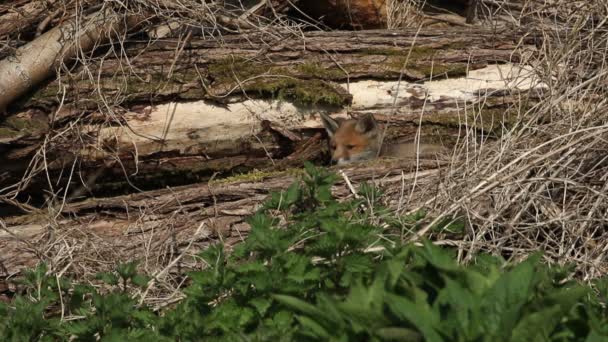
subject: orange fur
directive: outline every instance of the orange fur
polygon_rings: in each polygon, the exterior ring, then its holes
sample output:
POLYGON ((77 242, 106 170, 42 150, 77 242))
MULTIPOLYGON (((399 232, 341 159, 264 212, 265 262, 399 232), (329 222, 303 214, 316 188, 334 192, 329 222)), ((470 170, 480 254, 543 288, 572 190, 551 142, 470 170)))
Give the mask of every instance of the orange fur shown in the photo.
POLYGON ((323 22, 333 28, 338 28, 353 27, 359 29, 386 28, 387 14, 386 0, 308 0, 299 2, 298 6, 301 10, 314 19, 318 19, 322 18, 323 22))
POLYGON ((422 155, 426 155, 438 153, 442 151, 442 147, 437 145, 408 143, 402 144, 394 144, 382 146, 381 128, 376 122, 374 118, 371 114, 366 115, 356 120, 352 119, 349 120, 337 121, 324 114, 321 114, 322 122, 328 133, 330 140, 330 148, 332 160, 340 164, 345 164, 357 161, 373 159, 379 156, 400 157, 413 157, 418 154, 422 155))

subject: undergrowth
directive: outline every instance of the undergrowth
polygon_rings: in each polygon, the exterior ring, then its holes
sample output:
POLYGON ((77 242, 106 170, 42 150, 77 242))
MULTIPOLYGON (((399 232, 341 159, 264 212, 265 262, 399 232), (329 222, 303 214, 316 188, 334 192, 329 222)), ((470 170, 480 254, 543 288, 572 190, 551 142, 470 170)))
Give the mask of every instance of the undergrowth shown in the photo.
MULTIPOLYGON (((299 340, 374 341, 389 340, 412 341, 564 341, 576 340, 599 341, 608 339, 608 314, 605 307, 608 283, 602 279, 595 281, 593 288, 568 280, 571 273, 568 267, 551 267, 541 263, 539 253, 516 265, 509 265, 499 257, 480 254, 467 266, 456 264, 453 250, 438 247, 427 241, 418 245, 401 243, 387 238, 391 225, 378 225, 376 217, 384 209, 370 198, 380 198, 379 190, 362 184, 359 198, 340 202, 332 196, 331 188, 336 176, 308 165, 305 175, 283 192, 274 194, 250 220, 251 230, 247 239, 228 255, 220 243, 199 254, 207 265, 205 269, 189 273, 190 285, 183 290, 187 298, 160 313, 138 304, 135 288, 147 286, 149 278, 136 272, 136 262, 119 265, 113 273, 98 274, 102 286, 83 285, 49 272, 44 264, 26 272, 23 280, 26 290, 7 304, 0 303, 0 339, 4 341, 42 340, 166 341, 217 340, 236 341, 299 340)), ((411 217, 413 229, 418 217, 411 217)))

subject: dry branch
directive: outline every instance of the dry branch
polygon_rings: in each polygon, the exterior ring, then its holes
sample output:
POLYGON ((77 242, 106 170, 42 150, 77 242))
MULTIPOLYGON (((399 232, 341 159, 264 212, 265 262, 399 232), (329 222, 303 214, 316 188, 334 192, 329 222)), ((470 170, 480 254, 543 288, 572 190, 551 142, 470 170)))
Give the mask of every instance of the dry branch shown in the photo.
MULTIPOLYGON (((34 185, 44 189, 46 182, 56 184, 61 177, 83 178, 79 170, 98 170, 110 164, 110 179, 141 176, 144 182, 168 178, 158 171, 191 171, 198 167, 228 167, 230 172, 242 165, 276 171, 298 165, 298 156, 312 160, 323 142, 313 119, 290 124, 263 116, 264 110, 253 110, 248 139, 214 145, 204 137, 219 137, 238 131, 234 121, 221 131, 219 124, 195 126, 204 116, 189 106, 224 108, 223 120, 235 119, 234 105, 261 100, 254 85, 260 80, 275 82, 281 75, 301 81, 320 80, 340 85, 352 95, 352 102, 335 114, 374 112, 379 120, 390 125, 396 138, 412 139, 427 126, 456 128, 439 133, 457 140, 451 164, 445 165, 435 160, 420 164, 367 165, 346 173, 352 183, 369 179, 385 184, 386 199, 398 215, 423 207, 430 207, 429 220, 419 234, 437 238, 432 219, 461 220, 468 231, 455 243, 460 261, 472 260, 479 250, 517 260, 541 249, 547 260, 560 263, 574 262, 578 278, 591 279, 608 271, 608 178, 607 77, 606 64, 605 1, 478 1, 481 17, 493 23, 493 12, 510 17, 509 22, 520 29, 500 33, 473 27, 434 31, 301 32, 297 29, 264 30, 203 40, 192 33, 186 41, 165 39, 156 43, 128 41, 124 48, 126 59, 108 54, 87 66, 104 82, 94 82, 78 69, 66 83, 52 82, 27 101, 16 118, 57 115, 53 130, 30 135, 24 133, 2 140, 7 151, 45 181, 34 185), (452 82, 463 65, 470 74, 496 62, 519 62, 533 67, 533 74, 543 82, 545 91, 513 91, 514 84, 499 89, 475 88, 473 101, 438 93, 431 97, 429 66, 444 70, 452 82), (393 83, 398 77, 411 82, 412 97, 403 98, 403 87, 378 85, 369 103, 354 95, 359 85, 380 80, 393 83), (85 127, 97 128, 96 132, 118 130, 110 144, 98 146, 100 135, 71 133, 85 127), (129 147, 122 139, 130 129, 142 133, 149 123, 155 138, 133 138, 129 147), (100 157, 83 160, 83 150, 97 146, 100 157), (493 120, 505 118, 506 109, 515 114, 514 121, 493 120), (67 85, 66 97, 58 96, 59 84, 67 85), (62 160, 54 153, 77 152, 62 160), (486 109, 495 109, 495 115, 482 115, 486 109), (175 103, 190 110, 179 112, 175 103), (73 107, 60 106, 62 98, 73 107)), ((77 202, 64 201, 63 188, 54 189, 47 213, 11 218, 0 230, 1 270, 10 275, 42 259, 51 263, 51 267, 87 277, 111 267, 117 262, 140 258, 150 273, 169 268, 164 285, 182 286, 170 277, 197 264, 191 254, 220 239, 230 245, 242 240, 249 228, 243 221, 272 190, 282 190, 294 179, 289 173, 264 172, 252 175, 261 179, 216 181, 77 202)), ((348 186, 340 182, 333 192, 343 198, 352 194, 348 186)), ((181 14, 202 14, 185 7, 181 14)), ((319 108, 315 107, 304 114, 311 118, 319 108)), ((193 6, 199 2, 180 1, 193 6)))
MULTIPOLYGON (((212 182, 102 199, 91 199, 84 202, 69 204, 62 208, 67 217, 50 225, 44 216, 21 217, 9 220, 5 229, 0 229, 0 248, 3 252, 0 261, 10 274, 33 265, 41 258, 57 261, 52 267, 61 268, 69 263, 85 268, 92 267, 97 270, 104 265, 106 261, 140 259, 145 255, 150 262, 149 269, 162 269, 167 252, 181 253, 191 240, 195 242, 186 255, 191 255, 218 239, 225 241, 230 245, 240 241, 247 236, 249 226, 245 221, 266 198, 269 192, 285 190, 297 177, 285 171, 273 174, 267 174, 254 180, 212 182), (64 242, 77 251, 71 255, 76 258, 68 260, 61 250, 64 242), (83 253, 91 242, 95 247, 91 251, 96 257, 83 253)), ((357 167, 350 167, 343 170, 352 182, 371 181, 387 190, 387 204, 391 198, 398 198, 404 181, 409 192, 415 178, 416 186, 420 191, 410 205, 414 205, 426 191, 435 192, 438 178, 441 174, 436 168, 447 164, 445 160, 410 160, 397 161, 386 160, 357 167)), ((350 190, 342 181, 333 188, 336 195, 342 197, 349 195, 350 190)))
POLYGON ((120 37, 123 32, 137 24, 138 19, 134 17, 127 17, 113 13, 102 11, 83 19, 85 25, 81 25, 79 20, 71 20, 49 31, 17 50, 14 56, 9 56, 0 62, 0 112, 4 111, 10 103, 51 76, 57 67, 75 57, 79 54, 83 54, 114 37, 120 37))
MULTIPOLYGON (((191 36, 190 40, 164 39, 151 44, 127 40, 121 53, 108 53, 99 60, 91 59, 87 67, 78 69, 69 78, 51 82, 37 92, 23 104, 24 111, 10 116, 15 121, 41 122, 13 132, 9 137, 0 137, 6 143, 0 161, 12 164, 12 173, 0 185, 15 183, 31 165, 28 161, 34 154, 45 133, 58 136, 45 150, 44 170, 32 188, 45 188, 48 178, 64 177, 58 183, 71 180, 77 188, 93 174, 93 184, 103 188, 106 181, 112 189, 147 188, 175 184, 172 180, 201 181, 216 173, 227 174, 252 169, 276 169, 282 159, 292 154, 299 144, 292 141, 286 143, 261 127, 261 121, 267 120, 306 139, 321 131, 315 115, 319 110, 358 114, 371 111, 382 121, 390 123, 389 138, 402 138, 412 141, 422 123, 422 135, 432 134, 438 139, 453 140, 465 115, 471 115, 470 127, 492 133, 505 119, 505 113, 520 95, 509 96, 491 90, 502 89, 509 81, 484 83, 483 79, 489 72, 509 79, 510 67, 493 71, 487 65, 519 61, 520 55, 512 53, 513 46, 531 41, 531 37, 520 38, 516 32, 495 33, 482 29, 461 29, 420 32, 412 31, 312 32, 296 37, 287 32, 283 38, 256 32, 229 36, 220 41, 191 36), (462 88, 462 94, 425 92, 424 81, 463 77, 468 72, 474 78, 463 83, 478 82, 480 86, 462 88), (485 123, 476 126, 475 111, 465 111, 465 102, 476 107, 485 123), (293 105, 302 98, 312 97, 311 103, 293 105), (460 103, 463 110, 454 110, 454 103, 460 103), (394 80, 404 74, 403 84, 394 80), (74 165, 78 176, 72 177, 74 165), (288 97, 286 102, 276 97, 288 97)), ((323 149, 319 148, 311 159, 319 159, 323 149)), ((302 159, 292 156, 287 164, 294 166, 293 161, 302 159)))

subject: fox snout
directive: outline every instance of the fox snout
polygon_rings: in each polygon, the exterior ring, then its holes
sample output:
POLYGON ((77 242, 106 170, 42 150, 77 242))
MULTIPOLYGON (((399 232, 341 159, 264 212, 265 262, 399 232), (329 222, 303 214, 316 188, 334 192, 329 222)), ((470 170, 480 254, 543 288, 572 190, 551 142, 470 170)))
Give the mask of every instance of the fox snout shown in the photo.
POLYGON ((332 164, 336 164, 341 165, 363 160, 372 159, 376 157, 377 153, 376 149, 366 145, 362 146, 349 145, 339 146, 332 148, 330 143, 331 158, 332 164))

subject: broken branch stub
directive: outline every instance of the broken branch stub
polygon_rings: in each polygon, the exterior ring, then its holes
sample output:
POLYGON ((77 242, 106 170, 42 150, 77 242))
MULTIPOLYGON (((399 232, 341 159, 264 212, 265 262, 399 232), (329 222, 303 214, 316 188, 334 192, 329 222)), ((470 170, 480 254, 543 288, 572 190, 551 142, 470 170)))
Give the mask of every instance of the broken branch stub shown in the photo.
POLYGON ((76 57, 78 53, 92 50, 95 46, 108 41, 114 35, 120 35, 137 24, 139 18, 100 11, 85 18, 85 24, 80 25, 80 20, 72 20, 50 30, 36 39, 17 50, 15 54, 0 61, 0 112, 4 112, 9 104, 52 75, 57 67, 65 61, 76 57))

